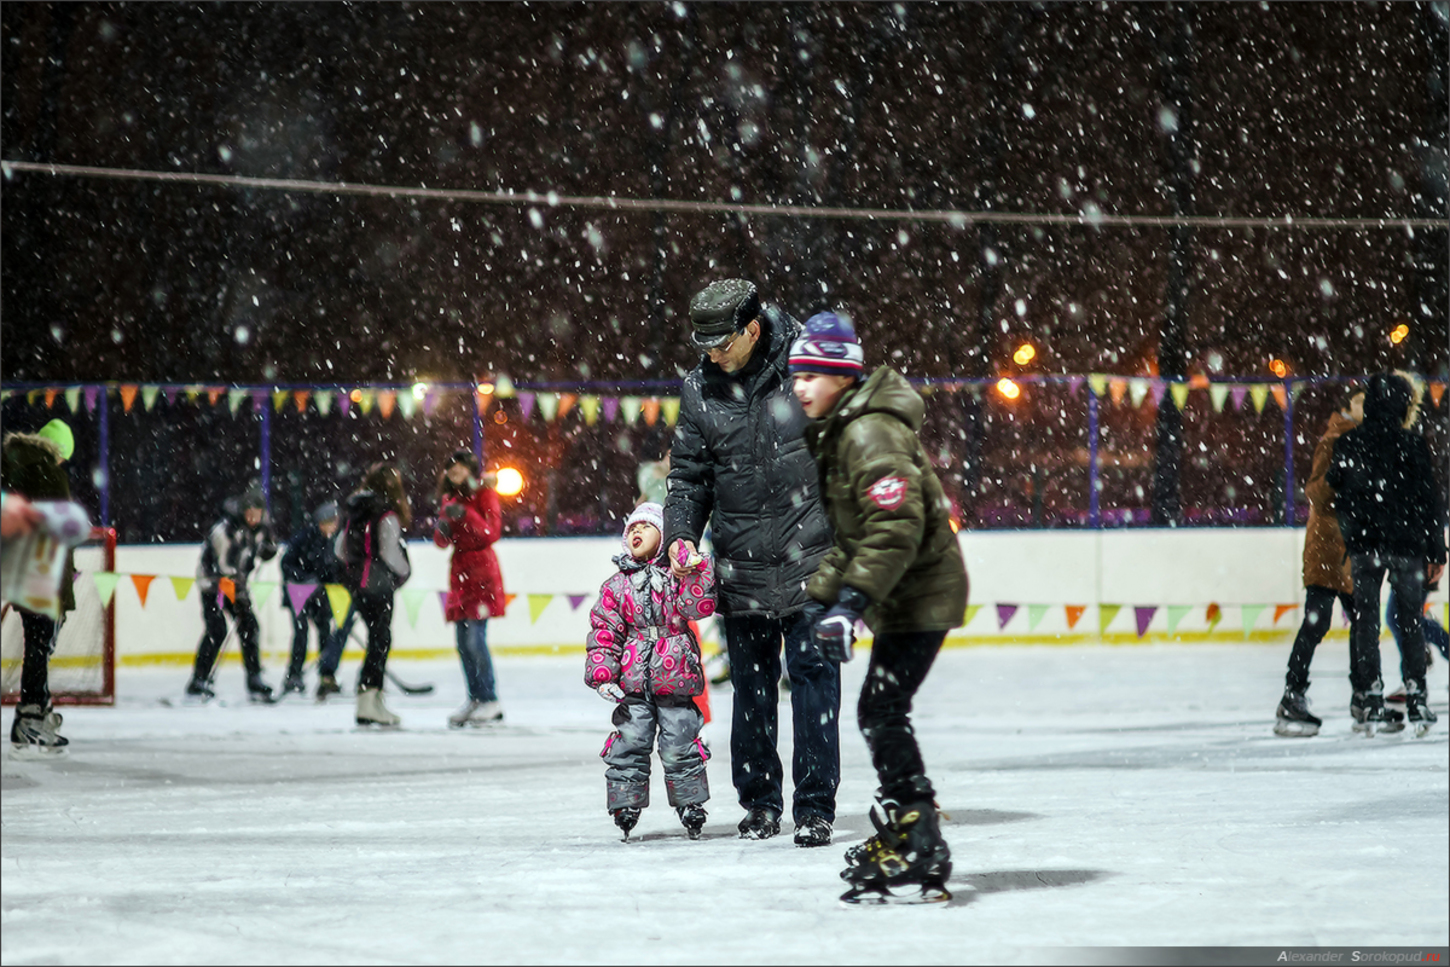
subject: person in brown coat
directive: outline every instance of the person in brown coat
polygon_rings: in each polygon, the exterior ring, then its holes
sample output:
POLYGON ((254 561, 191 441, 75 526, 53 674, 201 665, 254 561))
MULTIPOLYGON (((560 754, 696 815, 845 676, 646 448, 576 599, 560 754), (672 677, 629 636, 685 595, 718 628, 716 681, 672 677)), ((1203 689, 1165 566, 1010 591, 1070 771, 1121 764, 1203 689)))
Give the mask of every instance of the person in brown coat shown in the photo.
POLYGON ((1287 737, 1304 737, 1316 735, 1323 721, 1309 712, 1306 693, 1310 683, 1309 669, 1315 650, 1329 628, 1335 597, 1339 599, 1344 613, 1352 619, 1354 612, 1349 562, 1334 506, 1334 492, 1325 479, 1332 461, 1335 441, 1362 422, 1365 395, 1363 387, 1352 388, 1343 408, 1331 416, 1315 450, 1309 479, 1304 488, 1310 504, 1303 555, 1303 583, 1306 591, 1305 613, 1289 658, 1284 695, 1276 712, 1275 734, 1287 737))

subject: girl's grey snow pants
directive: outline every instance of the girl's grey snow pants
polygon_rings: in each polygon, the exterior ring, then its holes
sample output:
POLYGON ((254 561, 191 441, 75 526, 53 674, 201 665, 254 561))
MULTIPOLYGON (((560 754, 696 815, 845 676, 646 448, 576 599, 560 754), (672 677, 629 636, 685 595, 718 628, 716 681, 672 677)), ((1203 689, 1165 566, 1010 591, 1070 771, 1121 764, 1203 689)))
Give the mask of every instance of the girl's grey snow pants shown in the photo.
POLYGON ((645 808, 649 803, 650 758, 657 731, 659 752, 665 775, 669 804, 675 806, 703 803, 709 799, 706 765, 708 754, 698 736, 704 717, 692 702, 675 708, 632 698, 616 706, 612 720, 616 729, 607 740, 601 756, 606 761, 607 809, 612 812, 623 807, 645 808))

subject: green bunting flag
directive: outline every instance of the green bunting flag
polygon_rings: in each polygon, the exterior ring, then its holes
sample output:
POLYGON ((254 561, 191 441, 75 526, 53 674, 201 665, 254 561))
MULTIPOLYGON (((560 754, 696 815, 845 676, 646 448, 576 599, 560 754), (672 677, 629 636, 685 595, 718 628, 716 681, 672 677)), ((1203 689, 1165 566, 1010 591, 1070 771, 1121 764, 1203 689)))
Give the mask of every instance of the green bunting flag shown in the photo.
POLYGON ((1177 409, 1182 410, 1185 408, 1190 388, 1188 384, 1184 382, 1174 382, 1170 384, 1169 391, 1172 399, 1177 409))
POLYGON ((1262 413, 1267 400, 1269 396, 1269 386, 1265 384, 1252 384, 1249 389, 1249 393, 1256 413, 1262 413))
POLYGON ((264 604, 276 586, 276 582, 270 581, 251 581, 252 595, 252 599, 254 607, 260 609, 264 604))
POLYGON ((190 577, 173 577, 169 578, 178 601, 182 600, 186 597, 194 583, 194 578, 190 577))
POLYGON ((1105 374, 1093 373, 1088 375, 1088 384, 1093 394, 1098 397, 1104 396, 1107 392, 1108 378, 1105 374))
POLYGON ((1028 604, 1028 632, 1035 630, 1049 609, 1049 605, 1035 604, 1028 604))
POLYGON ((541 614, 547 606, 553 600, 553 595, 547 594, 536 594, 530 593, 528 597, 531 624, 536 623, 541 614))
POLYGON ((1192 606, 1170 605, 1167 608, 1167 613, 1168 633, 1171 635, 1175 633, 1177 627, 1183 618, 1192 610, 1192 606))
POLYGON ((982 606, 978 604, 974 604, 967 607, 965 611, 962 624, 964 627, 970 625, 973 619, 982 606))
POLYGON ((1241 606, 1243 622, 1243 631, 1244 637, 1248 637, 1257 618, 1265 609, 1268 605, 1260 604, 1254 605, 1245 605, 1241 606))
POLYGON ((110 603, 119 579, 119 575, 112 572, 94 572, 92 576, 98 594, 101 600, 102 607, 107 607, 110 603))
POLYGON ((412 588, 414 589, 404 588, 400 592, 410 628, 415 627, 426 592, 422 589, 412 588))
POLYGON ((334 619, 337 625, 341 627, 345 620, 351 603, 351 595, 345 587, 339 584, 326 584, 325 588, 334 619))
POLYGON ((1099 618, 1100 634, 1105 634, 1108 627, 1121 609, 1122 606, 1118 604, 1099 604, 1099 618))
POLYGON ((1222 411, 1228 396, 1230 388, 1227 384, 1216 383, 1209 386, 1209 392, 1213 410, 1217 413, 1222 411))

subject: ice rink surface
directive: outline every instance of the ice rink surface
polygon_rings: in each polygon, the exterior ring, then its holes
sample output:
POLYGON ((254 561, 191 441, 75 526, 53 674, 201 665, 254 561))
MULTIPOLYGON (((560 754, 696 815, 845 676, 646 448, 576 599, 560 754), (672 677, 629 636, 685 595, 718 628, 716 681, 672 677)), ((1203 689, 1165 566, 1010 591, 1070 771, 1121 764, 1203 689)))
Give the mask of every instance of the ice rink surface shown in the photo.
MULTIPOLYGON (((355 730, 350 701, 248 706, 235 663, 217 674, 223 706, 175 707, 188 670, 174 667, 118 670, 118 707, 65 711, 72 752, 59 761, 4 761, 0 956, 4 963, 921 963, 1091 961, 1089 947, 1127 945, 1446 945, 1449 901, 1446 668, 1438 656, 1429 680, 1440 723, 1427 737, 1352 735, 1348 719, 1347 646, 1330 642, 1317 655, 1311 698, 1326 727, 1316 739, 1283 740, 1270 733, 1289 646, 1195 645, 958 648, 944 651, 917 702, 916 724, 955 856, 954 901, 944 905, 846 909, 837 904, 842 847, 865 837, 874 777, 853 720, 865 660, 847 666, 837 843, 823 850, 794 848, 789 824, 770 842, 740 842, 728 763, 729 687, 713 689, 711 819, 700 842, 687 841, 665 800, 656 761, 655 798, 630 843, 621 843, 605 811, 601 749, 610 710, 581 683, 582 656, 499 658, 497 667, 508 724, 493 730, 448 731, 444 720, 464 696, 455 662, 393 662, 400 677, 439 684, 432 697, 389 696, 405 727, 391 734, 355 730)), ((1398 655, 1385 643, 1387 688, 1397 685, 1398 655)), ((782 703, 782 749, 789 747, 789 709, 782 703)))

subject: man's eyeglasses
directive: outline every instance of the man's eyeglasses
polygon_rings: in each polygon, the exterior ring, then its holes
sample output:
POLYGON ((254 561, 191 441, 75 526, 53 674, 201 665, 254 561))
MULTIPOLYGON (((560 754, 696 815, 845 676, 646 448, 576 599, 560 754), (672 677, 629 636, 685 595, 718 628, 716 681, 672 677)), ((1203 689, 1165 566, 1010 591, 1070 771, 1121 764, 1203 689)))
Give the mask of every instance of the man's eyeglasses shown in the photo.
POLYGON ((744 334, 744 329, 737 332, 726 341, 710 348, 705 351, 707 356, 712 357, 726 354, 738 339, 744 334))

